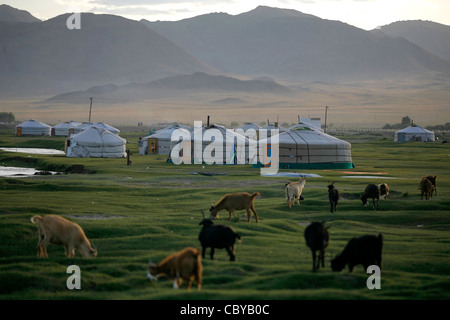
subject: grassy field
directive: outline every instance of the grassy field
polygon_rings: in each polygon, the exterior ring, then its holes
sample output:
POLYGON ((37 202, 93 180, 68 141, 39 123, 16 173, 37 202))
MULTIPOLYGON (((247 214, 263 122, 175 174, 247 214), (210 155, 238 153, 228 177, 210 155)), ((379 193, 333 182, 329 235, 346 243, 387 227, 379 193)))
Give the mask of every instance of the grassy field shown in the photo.
MULTIPOLYGON (((260 176, 259 170, 246 166, 203 166, 167 164, 164 156, 138 156, 136 141, 143 132, 126 132, 121 135, 129 141, 129 147, 134 153, 131 166, 126 166, 126 159, 80 159, 52 156, 0 152, 0 165, 37 167, 44 170, 62 171, 74 164, 80 164, 96 172, 92 174, 69 174, 20 178, 0 178, 0 299, 336 299, 450 299, 450 165, 450 148, 449 144, 431 143, 398 144, 376 136, 352 143, 352 155, 356 168, 351 170, 320 170, 298 171, 319 174, 321 178, 308 178, 303 194, 305 201, 291 209, 287 207, 284 194, 284 184, 295 179, 260 176), (163 276, 156 282, 149 281, 146 277, 148 260, 158 262, 166 256, 187 246, 199 247, 198 234, 200 230, 201 209, 206 210, 224 194, 237 191, 260 192, 262 196, 254 202, 261 222, 247 223, 242 211, 239 218, 228 222, 224 211, 219 216, 219 222, 232 226, 242 237, 242 243, 236 245, 236 262, 230 262, 224 250, 216 251, 215 260, 204 259, 203 290, 172 290, 172 282, 163 276), (64 248, 50 245, 48 249, 50 259, 37 259, 37 228, 29 219, 36 214, 59 214, 80 224, 98 249, 99 255, 96 259, 64 258, 64 248), (381 290, 370 290, 365 286, 368 276, 360 265, 351 273, 346 269, 339 273, 331 270, 329 260, 342 250, 349 239, 356 236, 382 233, 384 238, 381 290), (313 273, 311 254, 304 241, 303 233, 308 222, 325 220, 330 229, 330 242, 326 254, 326 267, 313 273), (364 209, 359 198, 367 183, 388 183, 391 190, 388 199, 380 201, 380 210, 364 209), (420 200, 418 185, 420 177, 429 174, 438 175, 438 195, 429 200, 420 200), (81 270, 81 290, 66 289, 67 266, 77 264, 81 270), (342 194, 336 213, 330 214, 326 186, 331 179, 342 194), (193 173, 200 171, 225 174, 208 176, 193 173), (367 175, 381 178, 366 178, 367 175)), ((12 130, 0 131, 0 146, 31 146, 63 149, 64 138, 14 138, 12 130)))

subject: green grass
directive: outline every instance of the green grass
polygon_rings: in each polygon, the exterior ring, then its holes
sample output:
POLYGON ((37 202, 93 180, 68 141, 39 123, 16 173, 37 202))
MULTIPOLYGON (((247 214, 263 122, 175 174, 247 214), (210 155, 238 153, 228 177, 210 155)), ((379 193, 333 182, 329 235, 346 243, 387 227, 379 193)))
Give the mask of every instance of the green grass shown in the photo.
MULTIPOLYGON (((20 178, 0 178, 0 299, 450 299, 450 216, 449 146, 444 144, 396 144, 379 138, 352 143, 352 154, 356 169, 342 171, 378 173, 387 172, 384 176, 398 179, 341 178, 349 174, 331 170, 311 170, 307 172, 320 174, 322 178, 308 178, 303 194, 305 201, 289 210, 285 201, 283 184, 296 179, 260 177, 258 169, 247 166, 202 166, 167 164, 164 156, 138 156, 136 140, 143 133, 127 132, 123 135, 130 143, 132 166, 126 166, 126 159, 84 159, 0 152, 0 165, 32 166, 60 171, 78 163, 96 172, 92 174, 69 174, 20 178), (187 246, 199 247, 198 236, 202 210, 206 210, 225 193, 238 191, 261 192, 261 198, 256 199, 255 206, 260 218, 259 224, 246 222, 243 212, 239 212, 239 218, 229 222, 225 212, 219 212, 219 222, 232 226, 242 237, 242 243, 236 245, 236 262, 230 262, 224 250, 217 250, 214 261, 204 258, 203 290, 173 290, 171 281, 164 277, 154 283, 145 278, 148 261, 158 262, 166 256, 187 246), (98 249, 99 255, 96 259, 64 258, 64 248, 50 245, 48 249, 49 259, 37 259, 37 227, 29 222, 32 215, 56 214, 64 216, 80 224, 98 249), (370 290, 365 286, 368 276, 360 265, 350 274, 346 268, 341 273, 332 272, 329 263, 330 257, 339 253, 350 238, 361 235, 383 233, 384 239, 381 290, 370 290), (313 273, 311 254, 304 241, 303 232, 307 223, 314 220, 325 221, 330 227, 330 243, 326 253, 326 267, 313 273), (392 190, 387 200, 381 200, 379 211, 363 207, 359 197, 367 184, 387 182, 392 190), (438 174, 438 195, 427 201, 421 200, 418 185, 421 175, 438 174), (337 213, 330 214, 326 186, 331 179, 343 195, 337 213), (66 289, 67 267, 73 263, 81 268, 81 290, 66 289), (210 176, 190 174, 199 170, 227 174, 210 176)), ((15 137, 8 131, 0 131, 0 146, 28 146, 64 149, 64 138, 45 138, 15 137)))

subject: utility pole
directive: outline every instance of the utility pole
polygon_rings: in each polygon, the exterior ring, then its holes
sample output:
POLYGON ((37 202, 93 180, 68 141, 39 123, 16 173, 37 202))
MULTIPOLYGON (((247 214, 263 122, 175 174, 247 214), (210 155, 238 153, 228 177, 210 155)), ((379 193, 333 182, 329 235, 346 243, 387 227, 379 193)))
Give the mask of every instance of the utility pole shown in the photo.
POLYGON ((92 107, 93 97, 90 97, 90 105, 89 118, 89 122, 91 122, 91 113, 92 107))
POLYGON ((327 106, 326 105, 325 116, 325 122, 324 133, 328 132, 327 131, 327 112, 329 107, 327 106))

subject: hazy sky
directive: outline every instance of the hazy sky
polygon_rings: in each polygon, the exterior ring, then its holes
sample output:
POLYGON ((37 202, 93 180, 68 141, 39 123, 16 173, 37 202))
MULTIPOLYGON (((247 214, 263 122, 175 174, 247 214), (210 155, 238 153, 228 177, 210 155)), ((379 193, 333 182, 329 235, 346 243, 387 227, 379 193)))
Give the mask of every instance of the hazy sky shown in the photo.
POLYGON ((264 5, 273 7, 294 9, 299 11, 317 16, 321 18, 341 21, 363 29, 370 30, 379 26, 402 20, 429 20, 443 24, 450 25, 450 0, 281 0, 277 1, 273 0, 227 0, 223 1, 213 0, 82 0, 78 1, 62 0, 0 0, 2 4, 7 4, 16 8, 26 10, 38 18, 44 20, 68 12, 68 9, 75 6, 83 12, 106 13, 120 15, 132 19, 139 20, 143 18, 151 21, 160 20, 179 20, 203 14, 214 12, 225 12, 233 15, 252 10, 259 5, 264 5))

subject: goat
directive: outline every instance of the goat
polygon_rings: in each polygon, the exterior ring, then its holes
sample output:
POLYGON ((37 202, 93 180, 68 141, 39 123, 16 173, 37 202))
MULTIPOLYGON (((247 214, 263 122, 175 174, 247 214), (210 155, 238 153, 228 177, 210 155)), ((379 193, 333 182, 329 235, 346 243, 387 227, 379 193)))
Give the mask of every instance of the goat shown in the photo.
POLYGON ((301 177, 298 182, 291 182, 286 184, 285 187, 286 196, 287 200, 287 204, 290 209, 293 204, 294 204, 294 200, 297 199, 297 204, 300 205, 299 201, 303 199, 301 195, 306 182, 306 177, 301 177))
POLYGON ((203 225, 198 238, 201 244, 202 248, 202 258, 206 257, 205 256, 206 250, 209 246, 210 249, 210 257, 213 261, 215 249, 225 249, 230 257, 230 261, 235 261, 235 256, 234 252, 235 242, 236 238, 241 240, 240 235, 234 231, 231 227, 219 224, 214 224, 213 220, 206 218, 204 215, 204 219, 198 225, 203 225))
MULTIPOLYGON (((437 195, 437 176, 427 175, 429 176, 425 176, 425 178, 427 178, 431 183, 433 187, 434 192, 435 190, 435 195, 437 195)), ((431 194, 432 196, 432 193, 431 194)))
POLYGON ((427 201, 430 197, 432 197, 433 190, 433 186, 431 181, 425 177, 424 176, 421 180, 419 187, 419 188, 421 191, 421 199, 422 201, 424 194, 427 201))
POLYGON ((31 222, 38 225, 39 239, 37 247, 38 251, 38 258, 48 258, 47 247, 50 243, 57 245, 63 245, 65 248, 66 258, 75 257, 75 249, 79 250, 84 258, 94 257, 97 256, 97 250, 92 247, 82 228, 77 224, 57 215, 47 215, 43 217, 36 215, 31 218, 31 222))
POLYGON ((377 236, 371 235, 367 235, 357 238, 352 238, 347 244, 342 253, 331 260, 331 267, 333 271, 341 271, 348 263, 349 271, 352 272, 354 267, 359 264, 362 264, 365 271, 371 265, 378 265, 381 270, 382 264, 382 254, 383 238, 381 234, 377 236))
POLYGON ((373 204, 373 209, 376 210, 379 206, 380 190, 378 186, 374 184, 370 184, 366 186, 364 193, 361 197, 361 199, 364 209, 367 205, 367 202, 368 198, 372 198, 373 204), (376 208, 375 205, 375 198, 376 200, 376 208))
POLYGON ((387 184, 385 183, 381 183, 383 184, 378 184, 377 186, 379 190, 380 197, 384 197, 385 200, 389 194, 389 188, 387 184))
POLYGON ((187 282, 187 289, 190 290, 192 284, 191 282, 193 278, 199 291, 201 289, 202 281, 202 274, 203 268, 200 255, 200 251, 192 247, 188 247, 183 250, 166 257, 158 265, 149 261, 147 278, 151 280, 156 280, 161 275, 167 275, 170 280, 173 280, 173 288, 178 289, 181 285, 183 280, 187 282))
POLYGON ((331 213, 336 212, 337 207, 339 199, 340 199, 340 192, 334 187, 334 183, 335 182, 331 183, 327 186, 329 195, 330 211, 331 213))
POLYGON ((250 210, 254 213, 257 224, 259 221, 258 215, 254 208, 254 200, 256 197, 262 195, 258 192, 254 192, 252 195, 245 192, 239 193, 227 194, 218 201, 215 206, 211 206, 209 210, 210 212, 210 218, 218 218, 218 212, 222 210, 227 210, 229 213, 229 219, 231 222, 232 213, 234 216, 234 210, 241 210, 245 209, 247 213, 248 222, 251 222, 251 214, 250 210))
POLYGON ((307 226, 304 232, 304 236, 307 246, 311 249, 312 253, 313 263, 313 271, 318 270, 321 262, 323 268, 324 266, 324 254, 325 249, 328 245, 329 239, 328 227, 326 227, 320 222, 313 222, 307 226), (319 255, 316 262, 316 251, 319 251, 319 255))

